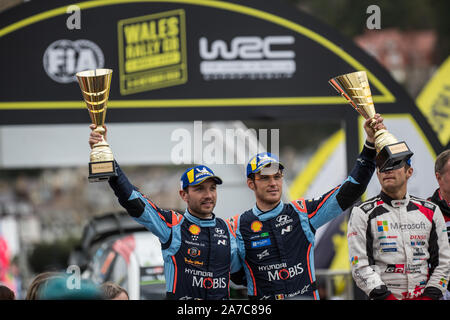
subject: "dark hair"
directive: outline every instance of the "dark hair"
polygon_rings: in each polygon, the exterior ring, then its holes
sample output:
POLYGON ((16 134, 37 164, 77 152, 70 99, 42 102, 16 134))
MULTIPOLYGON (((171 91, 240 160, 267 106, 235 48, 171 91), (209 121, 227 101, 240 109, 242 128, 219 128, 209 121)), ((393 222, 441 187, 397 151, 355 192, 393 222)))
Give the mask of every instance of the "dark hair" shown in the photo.
POLYGON ((107 300, 113 299, 123 292, 124 292, 127 296, 129 300, 129 296, 126 290, 120 286, 112 282, 108 281, 109 282, 106 282, 101 285, 101 289, 103 293, 104 299, 109 299, 107 300))
POLYGON ((15 295, 13 291, 8 287, 3 285, 0 285, 0 300, 15 300, 15 295))
POLYGON ((41 293, 43 287, 47 284, 48 281, 57 278, 63 278, 63 274, 58 272, 45 272, 40 274, 39 274, 35 277, 30 285, 25 299, 28 300, 39 300, 40 298, 40 291, 41 293))
POLYGON ((444 168, 450 158, 450 149, 447 149, 439 154, 436 159, 435 164, 435 172, 441 174, 445 173, 444 172, 444 168))

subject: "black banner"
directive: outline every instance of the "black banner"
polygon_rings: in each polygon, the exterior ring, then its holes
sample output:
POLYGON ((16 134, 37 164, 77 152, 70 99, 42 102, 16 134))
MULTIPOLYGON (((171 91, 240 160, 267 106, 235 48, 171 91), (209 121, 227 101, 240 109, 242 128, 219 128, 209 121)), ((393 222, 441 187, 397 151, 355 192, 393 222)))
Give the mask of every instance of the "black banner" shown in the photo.
POLYGON ((358 70, 367 70, 377 113, 412 113, 436 150, 440 145, 430 127, 407 94, 374 59, 332 29, 290 5, 279 1, 204 1, 200 0, 158 1, 133 1, 129 0, 76 2, 65 0, 56 1, 42 0, 25 3, 0 14, 0 67, 2 71, 0 82, 0 124, 71 123, 88 123, 89 117, 74 76, 77 71, 96 68, 110 68, 114 70, 108 106, 107 122, 255 119, 297 118, 344 118, 354 112, 340 96, 329 86, 328 81, 333 76, 358 70))

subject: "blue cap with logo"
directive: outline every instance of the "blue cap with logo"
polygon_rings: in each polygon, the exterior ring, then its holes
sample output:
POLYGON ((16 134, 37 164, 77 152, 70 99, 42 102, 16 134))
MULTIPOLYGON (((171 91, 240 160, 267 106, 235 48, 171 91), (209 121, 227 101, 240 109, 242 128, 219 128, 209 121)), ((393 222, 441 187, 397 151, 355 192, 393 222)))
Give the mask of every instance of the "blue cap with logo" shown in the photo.
POLYGON ((197 185, 201 183, 207 179, 210 178, 214 179, 217 184, 222 184, 222 179, 214 174, 212 170, 206 166, 202 165, 200 165, 193 167, 189 168, 183 173, 181 177, 180 182, 181 189, 184 189, 189 186, 197 185))
POLYGON ((276 164, 278 165, 280 169, 285 169, 283 165, 279 160, 277 156, 271 153, 267 152, 263 152, 256 155, 250 159, 247 166, 246 173, 246 174, 248 178, 250 174, 259 172, 264 168, 272 164, 276 164))

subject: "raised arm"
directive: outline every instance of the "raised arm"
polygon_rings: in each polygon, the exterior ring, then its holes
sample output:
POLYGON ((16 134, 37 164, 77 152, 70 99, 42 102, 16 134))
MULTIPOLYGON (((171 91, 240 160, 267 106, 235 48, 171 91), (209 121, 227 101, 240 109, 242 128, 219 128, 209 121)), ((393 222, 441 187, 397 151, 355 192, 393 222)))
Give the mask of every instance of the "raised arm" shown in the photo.
MULTIPOLYGON (((170 237, 172 227, 180 222, 183 216, 170 210, 163 210, 159 208, 150 200, 138 190, 135 186, 131 184, 127 177, 120 167, 118 163, 116 162, 118 176, 109 178, 109 184, 121 205, 135 221, 141 224, 153 233, 160 239, 161 243, 166 243, 170 237)), ((93 130, 95 129, 95 125, 91 125, 90 128, 92 130, 89 139, 89 143, 91 147, 96 143, 102 140, 102 136, 93 130)))

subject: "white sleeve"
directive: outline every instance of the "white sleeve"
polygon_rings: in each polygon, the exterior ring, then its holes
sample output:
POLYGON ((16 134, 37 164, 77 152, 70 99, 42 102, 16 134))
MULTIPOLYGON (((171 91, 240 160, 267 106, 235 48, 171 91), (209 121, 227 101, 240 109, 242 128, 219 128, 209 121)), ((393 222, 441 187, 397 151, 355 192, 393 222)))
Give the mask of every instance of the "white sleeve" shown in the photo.
POLYGON ((347 236, 348 240, 350 261, 351 265, 352 275, 358 287, 365 292, 368 296, 373 289, 384 284, 381 279, 379 273, 377 272, 378 268, 374 265, 370 265, 369 258, 368 256, 373 254, 367 252, 366 237, 368 219, 368 215, 358 207, 354 207, 352 210, 348 226, 348 232, 347 236))
POLYGON ((447 291, 447 283, 449 278, 450 266, 450 249, 448 239, 447 229, 444 218, 439 207, 437 205, 433 218, 433 222, 435 225, 435 235, 431 234, 429 247, 430 253, 430 261, 434 269, 425 288, 427 288, 431 286, 440 289, 443 294, 447 291), (435 241, 431 239, 436 238, 435 241))

